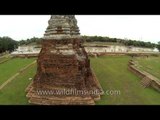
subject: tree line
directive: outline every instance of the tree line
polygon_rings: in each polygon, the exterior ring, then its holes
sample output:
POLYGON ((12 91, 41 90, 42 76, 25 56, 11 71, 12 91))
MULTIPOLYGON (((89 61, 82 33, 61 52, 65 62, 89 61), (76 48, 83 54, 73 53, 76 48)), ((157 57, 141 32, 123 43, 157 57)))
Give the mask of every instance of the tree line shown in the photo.
POLYGON ((154 43, 141 41, 133 40, 125 39, 113 38, 98 36, 83 36, 84 41, 87 42, 110 42, 123 44, 127 46, 143 47, 150 48, 155 48, 157 45, 154 43))
POLYGON ((32 43, 40 44, 42 39, 43 38, 34 37, 33 38, 27 39, 26 40, 22 40, 18 41, 18 45, 28 45, 32 43))
POLYGON ((11 38, 7 36, 3 37, 0 37, 0 53, 7 52, 5 51, 11 52, 18 48, 18 46, 23 45, 27 45, 33 43, 40 44, 41 40, 41 38, 34 37, 29 39, 16 41, 17 40, 14 40, 11 38))
POLYGON ((160 53, 160 42, 158 42, 157 47, 157 48, 159 51, 160 53))
POLYGON ((11 52, 15 50, 18 46, 18 42, 9 37, 0 37, 0 53, 7 52, 5 51, 11 52))
MULTIPOLYGON (((98 36, 82 36, 83 41, 86 42, 109 42, 118 43, 128 46, 142 47, 149 48, 155 48, 155 47, 159 49, 160 52, 160 42, 157 44, 149 42, 140 41, 136 40, 124 39, 117 38, 113 38, 98 36)), ((42 38, 33 37, 33 38, 25 40, 21 40, 19 41, 19 45, 25 45, 23 44, 27 45, 31 43, 36 42, 36 44, 40 44, 42 39, 42 38)))
MULTIPOLYGON (((158 42, 158 44, 153 43, 149 42, 140 41, 134 40, 125 39, 113 38, 98 36, 82 36, 82 38, 84 41, 85 42, 110 42, 123 44, 127 46, 145 47, 148 48, 153 48, 157 47, 160 52, 160 42, 158 42)), ((41 43, 42 38, 35 37, 28 39, 19 40, 19 41, 14 40, 11 38, 7 36, 8 37, 0 37, 0 53, 8 51, 11 52, 15 50, 18 46, 23 45, 28 45, 32 43, 39 44, 41 43)))

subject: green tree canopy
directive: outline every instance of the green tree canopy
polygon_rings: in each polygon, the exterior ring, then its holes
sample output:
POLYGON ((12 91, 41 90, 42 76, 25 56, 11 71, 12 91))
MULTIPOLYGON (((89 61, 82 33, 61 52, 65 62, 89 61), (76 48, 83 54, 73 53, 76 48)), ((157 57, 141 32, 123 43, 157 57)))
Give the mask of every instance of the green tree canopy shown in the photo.
POLYGON ((17 48, 18 44, 18 42, 9 37, 0 37, 0 53, 7 51, 11 52, 12 51, 17 48))
POLYGON ((157 48, 159 51, 160 53, 160 42, 159 40, 157 47, 157 48))

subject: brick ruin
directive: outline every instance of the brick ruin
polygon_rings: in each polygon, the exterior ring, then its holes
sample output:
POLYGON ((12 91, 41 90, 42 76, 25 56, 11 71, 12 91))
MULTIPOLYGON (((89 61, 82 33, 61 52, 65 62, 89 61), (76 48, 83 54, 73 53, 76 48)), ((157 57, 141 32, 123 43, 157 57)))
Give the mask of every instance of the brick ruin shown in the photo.
POLYGON ((138 66, 134 60, 130 60, 128 65, 128 69, 135 74, 141 78, 141 83, 140 81, 141 84, 144 88, 149 87, 153 88, 158 91, 160 92, 160 80, 154 76, 147 72, 143 70, 141 70, 136 66, 138 66))
POLYGON ((82 44, 82 40, 80 36, 79 29, 77 25, 77 22, 74 15, 52 15, 49 21, 49 25, 46 30, 44 36, 42 43, 42 48, 37 61, 37 72, 32 83, 26 88, 27 94, 27 98, 29 99, 29 103, 33 104, 48 105, 94 105, 96 100, 99 100, 102 92, 102 89, 99 83, 90 67, 90 62, 86 52, 82 44))

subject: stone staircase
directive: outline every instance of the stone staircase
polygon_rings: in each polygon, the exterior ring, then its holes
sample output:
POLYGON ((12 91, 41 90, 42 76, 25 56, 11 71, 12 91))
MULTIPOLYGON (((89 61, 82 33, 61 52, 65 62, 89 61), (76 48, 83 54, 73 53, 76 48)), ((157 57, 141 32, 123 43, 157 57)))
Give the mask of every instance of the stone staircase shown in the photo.
POLYGON ((146 77, 144 77, 141 81, 141 83, 140 81, 141 86, 145 88, 150 86, 151 82, 151 80, 146 77))

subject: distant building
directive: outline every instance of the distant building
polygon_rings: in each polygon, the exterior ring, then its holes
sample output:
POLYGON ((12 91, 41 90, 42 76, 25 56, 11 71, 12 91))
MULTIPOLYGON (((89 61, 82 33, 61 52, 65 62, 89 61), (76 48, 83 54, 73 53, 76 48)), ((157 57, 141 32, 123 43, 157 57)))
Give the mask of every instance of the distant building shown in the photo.
MULTIPOLYGON (((158 51, 155 47, 154 49, 150 48, 135 47, 131 46, 115 45, 106 45, 104 46, 85 46, 85 49, 87 53, 147 53, 158 52, 158 51)), ((27 55, 36 54, 38 55, 40 53, 41 49, 41 47, 36 45, 22 45, 24 46, 19 46, 18 49, 15 49, 17 50, 11 53, 13 55, 25 55, 25 54, 27 55)))
POLYGON ((156 52, 156 50, 151 48, 134 47, 130 46, 113 45, 108 45, 106 46, 86 46, 85 48, 87 52, 92 53, 130 53, 135 52, 133 53, 138 52, 136 53, 143 52, 141 53, 150 52, 156 52))
POLYGON ((11 53, 12 55, 25 54, 39 54, 39 53, 41 49, 42 48, 36 45, 22 45, 24 46, 19 46, 15 51, 11 53))

